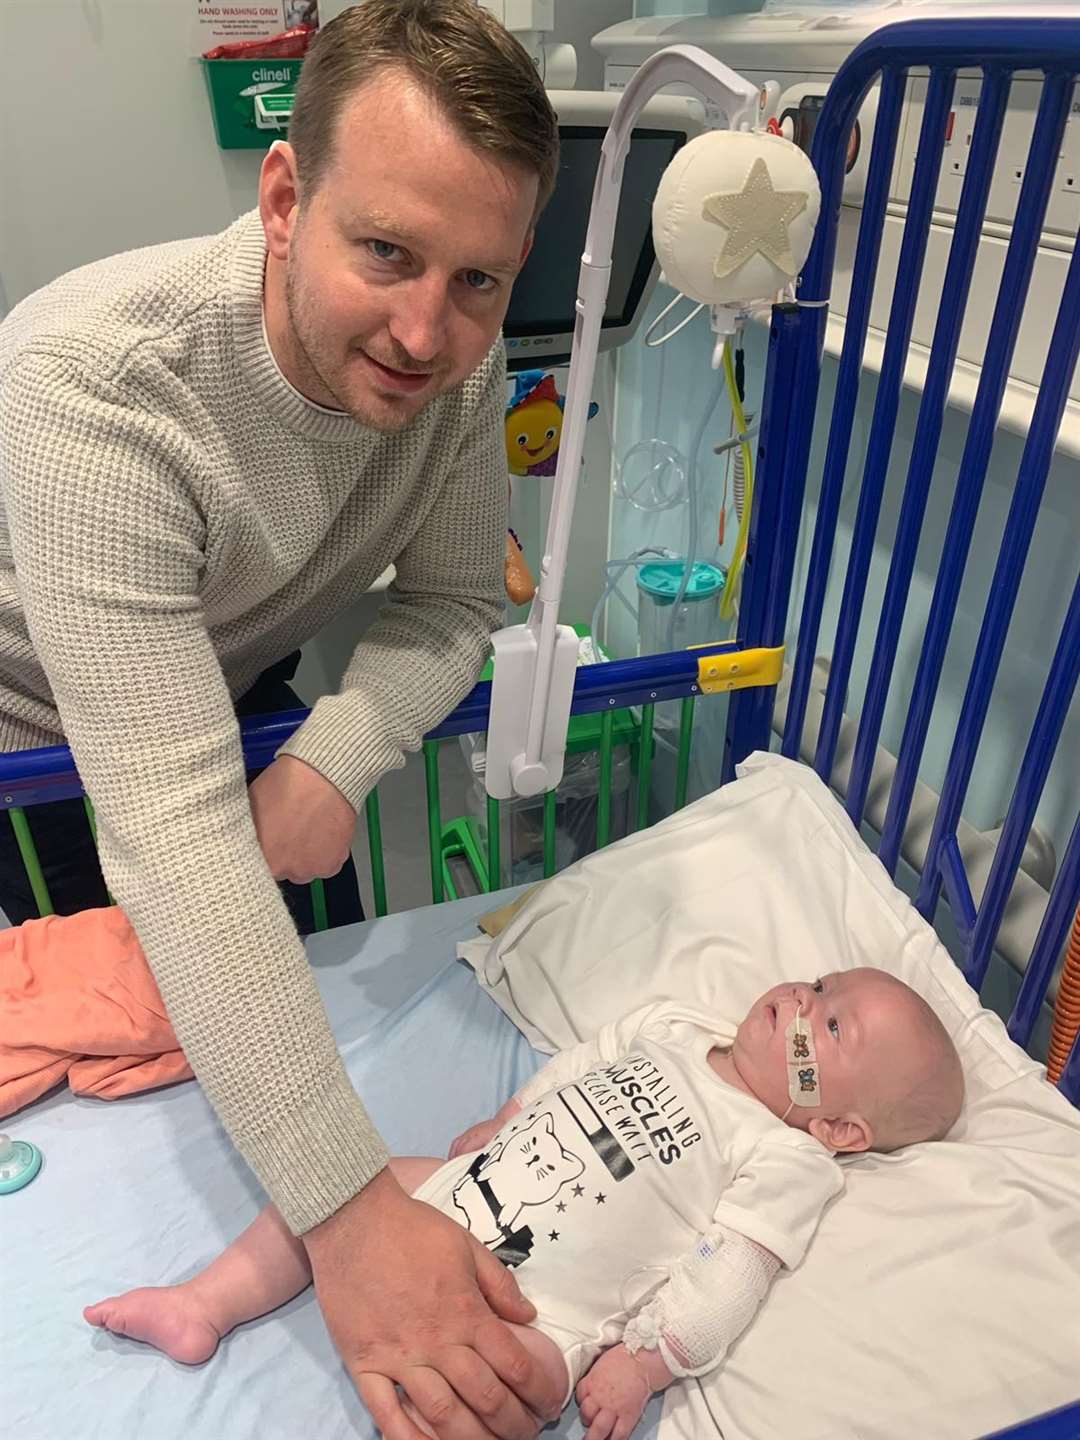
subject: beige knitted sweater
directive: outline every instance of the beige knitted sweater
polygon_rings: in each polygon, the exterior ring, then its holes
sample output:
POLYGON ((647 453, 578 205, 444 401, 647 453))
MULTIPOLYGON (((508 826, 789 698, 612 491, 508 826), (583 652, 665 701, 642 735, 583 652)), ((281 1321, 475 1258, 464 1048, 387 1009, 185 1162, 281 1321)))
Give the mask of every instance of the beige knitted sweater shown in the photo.
POLYGON ((347 1079, 298 936, 255 839, 232 703, 256 677, 360 596, 391 561, 398 574, 378 621, 359 644, 337 696, 323 697, 286 749, 333 781, 353 806, 460 700, 476 677, 500 612, 506 485, 501 426, 505 387, 501 343, 462 386, 437 400, 403 433, 385 436, 305 401, 282 377, 266 344, 262 322, 263 232, 253 213, 217 236, 130 252, 70 273, 16 307, 0 329, 0 751, 68 742, 97 812, 104 873, 141 939, 182 1045, 227 1130, 293 1229, 301 1233, 334 1212, 385 1164, 386 1149, 347 1079))

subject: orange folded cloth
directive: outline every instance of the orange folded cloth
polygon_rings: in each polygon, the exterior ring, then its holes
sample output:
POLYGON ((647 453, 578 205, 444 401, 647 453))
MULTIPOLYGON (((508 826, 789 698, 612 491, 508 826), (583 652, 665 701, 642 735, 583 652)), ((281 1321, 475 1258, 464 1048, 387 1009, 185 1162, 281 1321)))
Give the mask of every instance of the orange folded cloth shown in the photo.
POLYGON ((179 1046, 157 987, 131 925, 118 907, 88 910, 72 916, 39 918, 0 932, 0 1119, 46 1093, 66 1076, 73 1092, 110 1100, 192 1077, 193 1073, 179 1046))

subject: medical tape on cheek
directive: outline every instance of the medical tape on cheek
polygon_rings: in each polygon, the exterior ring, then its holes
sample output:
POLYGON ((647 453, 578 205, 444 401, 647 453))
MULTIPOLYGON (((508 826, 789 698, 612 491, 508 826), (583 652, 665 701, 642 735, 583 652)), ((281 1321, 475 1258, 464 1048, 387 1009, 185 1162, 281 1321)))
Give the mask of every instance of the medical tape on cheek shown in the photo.
POLYGON ((794 1019, 785 1032, 785 1042, 788 1076, 788 1089, 792 1104, 804 1107, 816 1107, 821 1104, 820 1078, 812 1028, 803 1018, 799 1005, 794 1019))

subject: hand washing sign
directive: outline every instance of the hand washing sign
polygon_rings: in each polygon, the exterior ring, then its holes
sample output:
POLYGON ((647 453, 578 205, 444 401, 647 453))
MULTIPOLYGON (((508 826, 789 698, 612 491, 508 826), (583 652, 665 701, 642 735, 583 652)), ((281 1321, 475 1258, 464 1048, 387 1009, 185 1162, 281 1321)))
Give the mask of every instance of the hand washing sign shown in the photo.
POLYGON ((240 0, 193 0, 194 12, 192 23, 192 54, 199 56, 219 45, 245 41, 265 40, 301 25, 318 26, 317 0, 259 0, 255 3, 244 3, 240 0))

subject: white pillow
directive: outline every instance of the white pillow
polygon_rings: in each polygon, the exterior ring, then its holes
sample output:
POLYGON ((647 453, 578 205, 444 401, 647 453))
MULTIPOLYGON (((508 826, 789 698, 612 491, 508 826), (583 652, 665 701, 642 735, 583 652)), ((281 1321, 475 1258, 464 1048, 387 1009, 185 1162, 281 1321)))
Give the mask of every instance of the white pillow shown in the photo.
POLYGON ((1042 1069, 1010 1041, 1000 1020, 981 1006, 935 935, 859 838, 840 805, 808 766, 757 753, 740 768, 740 779, 654 827, 583 860, 542 888, 495 941, 470 941, 460 949, 484 985, 535 1046, 550 1052, 593 1034, 602 1024, 653 998, 686 999, 737 1020, 768 985, 869 963, 891 971, 926 996, 958 1045, 968 1088, 964 1113, 948 1141, 846 1163, 847 1189, 825 1217, 803 1266, 780 1279, 753 1325, 705 1387, 678 1386, 665 1407, 665 1427, 691 1440, 721 1427, 725 1440, 858 1436, 859 1440, 970 1439, 1080 1397, 1080 1116, 1044 1079, 1042 1069))

